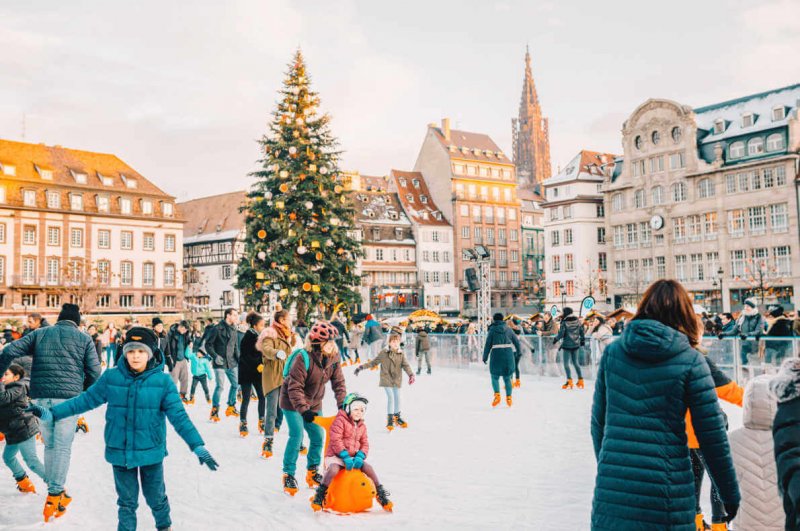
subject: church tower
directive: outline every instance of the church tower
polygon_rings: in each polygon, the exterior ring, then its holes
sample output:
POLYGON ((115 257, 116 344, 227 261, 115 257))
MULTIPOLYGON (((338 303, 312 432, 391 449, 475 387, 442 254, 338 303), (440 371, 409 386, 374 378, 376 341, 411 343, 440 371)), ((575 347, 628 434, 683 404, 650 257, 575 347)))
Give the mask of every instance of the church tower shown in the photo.
POLYGON ((540 183, 551 176, 550 154, 548 120, 542 117, 541 109, 532 74, 530 54, 526 46, 525 65, 525 73, 518 118, 512 119, 513 158, 519 183, 524 186, 530 186, 540 183))

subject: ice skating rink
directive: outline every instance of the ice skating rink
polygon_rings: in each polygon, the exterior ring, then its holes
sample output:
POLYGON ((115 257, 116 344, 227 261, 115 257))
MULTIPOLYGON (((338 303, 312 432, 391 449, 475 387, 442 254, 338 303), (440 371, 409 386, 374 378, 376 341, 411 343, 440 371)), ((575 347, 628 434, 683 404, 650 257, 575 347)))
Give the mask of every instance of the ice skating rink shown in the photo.
MULTIPOLYGON (((378 529, 389 527, 403 529, 479 529, 588 530, 595 469, 589 426, 593 385, 589 380, 585 390, 561 391, 562 379, 523 375, 522 388, 514 390, 514 405, 491 408, 491 390, 488 373, 481 369, 434 369, 434 375, 421 374, 414 385, 402 387, 402 413, 410 428, 386 433, 386 397, 378 385, 378 371, 365 371, 354 377, 352 367, 346 367, 348 391, 361 393, 370 399, 367 415, 371 449, 369 459, 389 492, 396 508, 391 515, 375 505, 370 512, 348 516, 311 512, 309 500, 314 491, 304 488, 292 499, 281 490, 281 461, 287 434, 285 428, 276 437, 276 456, 267 461, 259 458, 261 439, 256 432, 256 401, 251 404, 249 412, 251 435, 243 440, 238 434, 238 419, 223 417, 219 425, 207 422, 209 410, 202 397, 188 411, 221 467, 216 473, 198 465, 198 461, 172 429, 168 429, 169 455, 164 464, 174 530, 189 530, 378 529)), ((91 433, 76 435, 67 489, 74 499, 64 519, 45 525, 40 517, 47 488, 35 477, 38 495, 20 495, 7 468, 0 464, 0 529, 109 530, 116 527, 116 499, 111 468, 103 459, 103 407, 87 415, 91 433)), ((152 517, 142 497, 138 513, 140 529, 153 529, 152 517)), ((733 429, 741 425, 741 413, 737 408, 725 407, 733 429)), ((335 414, 335 404, 328 387, 324 414, 335 414)), ((298 480, 304 484, 305 456, 298 460, 298 480)))

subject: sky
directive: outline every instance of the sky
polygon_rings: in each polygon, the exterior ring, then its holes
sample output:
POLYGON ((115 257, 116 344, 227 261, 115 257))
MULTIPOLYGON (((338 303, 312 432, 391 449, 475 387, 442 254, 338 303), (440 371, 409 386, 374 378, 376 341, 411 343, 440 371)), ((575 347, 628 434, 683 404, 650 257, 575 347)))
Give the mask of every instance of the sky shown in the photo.
POLYGON ((344 153, 341 167, 370 175, 385 175, 392 169, 412 169, 429 123, 450 117, 454 128, 487 133, 511 156, 511 118, 517 116, 522 86, 525 46, 531 50, 533 72, 544 116, 550 119, 551 157, 554 172, 582 149, 621 153, 621 124, 638 105, 650 98, 667 98, 695 107, 800 82, 800 3, 795 0, 676 0, 654 4, 621 0, 489 1, 225 0, 107 2, 98 0, 36 1, 3 0, 0 13, 0 138, 60 145, 71 148, 113 153, 180 201, 248 187, 258 156, 256 140, 266 132, 288 62, 298 45, 303 50, 313 82, 344 153))

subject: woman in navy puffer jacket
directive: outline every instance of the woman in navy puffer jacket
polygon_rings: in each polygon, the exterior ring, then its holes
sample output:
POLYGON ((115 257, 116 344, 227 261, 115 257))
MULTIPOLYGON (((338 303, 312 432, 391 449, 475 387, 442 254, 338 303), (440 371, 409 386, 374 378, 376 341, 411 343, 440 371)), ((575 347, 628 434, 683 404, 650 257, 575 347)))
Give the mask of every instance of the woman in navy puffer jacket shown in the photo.
POLYGON ((702 332, 687 292, 677 281, 662 280, 652 284, 645 294, 636 316, 625 328, 621 338, 607 347, 601 360, 595 389, 591 429, 598 466, 592 513, 592 530, 695 530, 695 490, 685 427, 686 411, 690 411, 695 432, 712 477, 718 488, 729 519, 735 517, 741 499, 729 447, 723 415, 719 406, 708 364, 695 349, 702 332))

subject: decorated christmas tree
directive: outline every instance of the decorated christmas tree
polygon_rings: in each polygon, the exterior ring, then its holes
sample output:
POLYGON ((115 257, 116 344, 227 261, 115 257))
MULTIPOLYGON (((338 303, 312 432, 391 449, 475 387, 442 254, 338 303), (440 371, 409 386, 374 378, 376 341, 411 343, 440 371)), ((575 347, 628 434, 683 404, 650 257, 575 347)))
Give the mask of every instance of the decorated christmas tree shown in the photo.
POLYGON ((354 237, 354 211, 348 201, 339 176, 337 142, 330 131, 328 114, 320 114, 318 94, 310 90, 310 82, 302 54, 298 49, 288 70, 269 131, 260 141, 263 157, 259 162, 263 168, 251 174, 256 180, 249 191, 246 206, 246 239, 245 252, 238 269, 237 288, 244 290, 248 306, 257 308, 267 303, 271 291, 277 294, 283 306, 288 308, 295 304, 299 318, 316 309, 330 310, 342 302, 346 305, 358 302, 359 296, 355 288, 361 281, 355 270, 356 260, 361 254, 360 244, 354 237))

